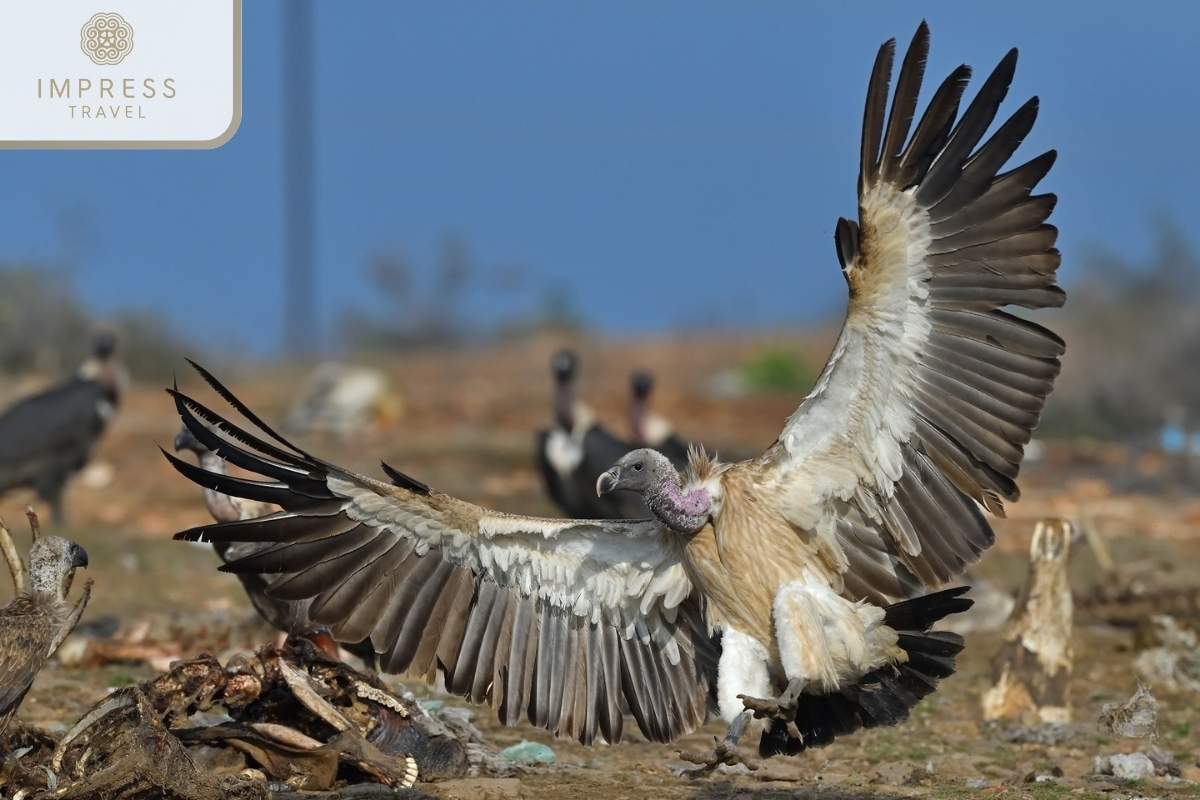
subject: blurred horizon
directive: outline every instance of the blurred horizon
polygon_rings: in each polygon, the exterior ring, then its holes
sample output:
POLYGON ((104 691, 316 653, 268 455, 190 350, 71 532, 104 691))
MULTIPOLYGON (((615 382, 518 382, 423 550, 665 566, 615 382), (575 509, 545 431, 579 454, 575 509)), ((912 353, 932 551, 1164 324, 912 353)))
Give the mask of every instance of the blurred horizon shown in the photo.
MULTIPOLYGON (((879 43, 894 36, 903 48, 923 16, 933 31, 926 90, 961 61, 977 70, 968 97, 1010 46, 1022 52, 1004 116, 1033 94, 1041 96, 1041 116, 1015 163, 1056 147, 1060 160, 1042 186, 1061 198, 1056 214, 1067 287, 1085 277, 1083 263, 1098 252, 1133 265, 1152 261, 1165 223, 1185 244, 1197 238, 1184 224, 1200 215, 1191 179, 1200 166, 1192 135, 1200 120, 1195 104, 1177 102, 1200 91, 1200 52, 1192 44, 1200 6, 1168 2, 1149 7, 1018 2, 984 8, 933 3, 923 10, 858 4, 607 3, 401 4, 315 5, 317 327, 324 352, 343 350, 363 320, 434 326, 444 311, 476 334, 554 316, 609 334, 634 335, 703 327, 760 328, 831 322, 840 317, 846 297, 831 241, 837 216, 852 216, 860 119, 867 76, 879 43)), ((230 143, 214 151, 8 151, 0 155, 0 261, 56 272, 98 317, 133 311, 161 316, 172 332, 207 346, 272 358, 283 351, 282 3, 244 5, 244 101, 241 127, 230 143)))

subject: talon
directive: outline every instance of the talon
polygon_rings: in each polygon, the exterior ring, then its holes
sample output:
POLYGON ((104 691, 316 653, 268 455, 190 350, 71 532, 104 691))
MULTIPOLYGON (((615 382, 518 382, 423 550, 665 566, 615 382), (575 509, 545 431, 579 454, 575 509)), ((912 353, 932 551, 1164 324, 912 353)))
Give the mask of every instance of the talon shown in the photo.
POLYGON ((739 750, 736 745, 732 745, 725 741, 715 740, 713 751, 677 751, 680 759, 701 765, 695 769, 682 771, 682 775, 691 778, 706 777, 722 764, 730 766, 742 764, 751 770, 756 770, 761 766, 761 762, 755 759, 744 756, 739 750))
POLYGON ((746 695, 738 695, 738 699, 742 700, 745 709, 753 711, 755 719, 769 718, 791 723, 795 720, 798 708, 798 701, 795 697, 782 696, 776 699, 767 699, 751 697, 746 695))

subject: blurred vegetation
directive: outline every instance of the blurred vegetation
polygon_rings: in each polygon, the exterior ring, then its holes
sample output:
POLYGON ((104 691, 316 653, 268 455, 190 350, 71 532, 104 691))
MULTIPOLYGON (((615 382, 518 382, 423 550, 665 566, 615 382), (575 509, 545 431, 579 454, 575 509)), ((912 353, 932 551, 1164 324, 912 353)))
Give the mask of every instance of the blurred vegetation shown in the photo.
POLYGON ((150 312, 136 311, 119 312, 109 317, 97 317, 80 301, 65 271, 38 264, 0 264, 0 372, 9 374, 38 373, 57 376, 69 374, 91 353, 92 335, 101 330, 113 331, 118 337, 118 353, 136 380, 168 380, 181 363, 183 355, 198 356, 197 349, 181 337, 162 316, 150 312))
POLYGON ((1052 311, 1054 317, 1033 316, 1059 333, 1067 343, 1062 372, 1046 408, 1038 435, 1047 437, 1146 438, 1168 420, 1181 422, 1186 430, 1200 430, 1200 258, 1177 227, 1166 223, 1159 225, 1152 255, 1142 263, 1124 260, 1098 250, 1084 255, 1076 272, 1080 277, 1068 286, 1068 299, 1064 309, 1052 311))
POLYGON ((779 348, 770 348, 762 351, 755 358, 743 365, 742 372, 747 388, 753 391, 807 391, 812 388, 819 374, 804 357, 793 351, 779 348))
POLYGON ((392 249, 373 256, 366 267, 366 276, 384 310, 374 314, 359 306, 342 312, 339 324, 340 340, 352 350, 391 351, 431 344, 454 344, 486 337, 513 337, 550 329, 577 329, 580 319, 568 287, 557 282, 545 287, 534 311, 504 318, 490 326, 483 325, 463 311, 468 295, 486 296, 495 308, 521 307, 519 300, 533 289, 527 267, 517 262, 485 267, 476 260, 465 237, 450 232, 442 237, 435 259, 429 270, 422 270, 406 253, 392 249))

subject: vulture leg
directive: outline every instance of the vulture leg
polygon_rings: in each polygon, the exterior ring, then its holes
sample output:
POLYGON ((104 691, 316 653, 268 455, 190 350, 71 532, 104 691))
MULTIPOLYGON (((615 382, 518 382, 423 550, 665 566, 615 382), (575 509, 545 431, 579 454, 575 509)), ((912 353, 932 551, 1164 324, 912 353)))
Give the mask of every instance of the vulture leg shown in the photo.
POLYGON ((14 594, 18 595, 26 592, 28 588, 27 584, 25 567, 10 533, 4 524, 0 520, 0 552, 3 556, 8 566, 14 586, 14 594))
POLYGON ((701 765, 697 769, 683 771, 684 776, 696 778, 706 776, 722 764, 732 766, 743 764, 753 771, 761 765, 757 759, 744 757, 738 748, 738 743, 748 724, 755 714, 748 708, 737 716, 731 724, 725 738, 716 742, 713 750, 704 752, 696 751, 678 751, 680 759, 701 765))
POLYGON ((780 696, 773 700, 769 700, 751 697, 744 695, 738 695, 747 710, 753 712, 755 719, 768 718, 790 723, 795 720, 798 708, 798 699, 806 684, 803 679, 793 678, 780 696))

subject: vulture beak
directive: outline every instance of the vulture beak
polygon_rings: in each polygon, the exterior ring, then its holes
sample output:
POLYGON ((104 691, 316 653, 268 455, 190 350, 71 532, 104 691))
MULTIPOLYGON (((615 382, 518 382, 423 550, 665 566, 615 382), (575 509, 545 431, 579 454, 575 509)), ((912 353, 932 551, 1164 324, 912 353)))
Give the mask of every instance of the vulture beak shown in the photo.
POLYGON ((88 559, 88 555, 85 549, 75 543, 72 548, 72 568, 80 567, 87 568, 89 563, 88 559))
POLYGON ((600 496, 613 490, 616 486, 618 482, 620 472, 618 467, 614 467, 599 476, 596 486, 597 496, 600 496))

